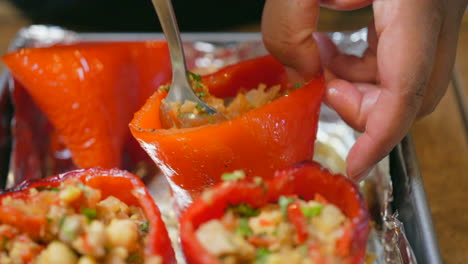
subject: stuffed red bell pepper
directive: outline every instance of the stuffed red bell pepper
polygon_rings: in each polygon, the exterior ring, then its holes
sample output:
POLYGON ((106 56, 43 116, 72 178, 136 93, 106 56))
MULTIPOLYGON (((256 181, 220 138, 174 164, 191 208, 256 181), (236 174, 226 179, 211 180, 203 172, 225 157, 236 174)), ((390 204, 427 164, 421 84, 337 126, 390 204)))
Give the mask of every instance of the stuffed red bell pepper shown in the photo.
POLYGON ((14 189, 0 195, 0 263, 69 264, 118 263, 171 264, 176 262, 167 232, 158 209, 144 185, 138 177, 125 171, 117 170, 88 169, 74 171, 33 182, 26 182, 14 189))
MULTIPOLYGON (((167 177, 178 200, 178 206, 183 207, 190 203, 190 199, 197 196, 207 187, 220 181, 219 175, 226 171, 243 169, 248 176, 258 176, 269 179, 274 170, 284 168, 302 160, 309 159, 313 156, 314 143, 316 135, 320 105, 324 90, 324 80, 321 76, 298 88, 288 83, 284 67, 270 55, 233 64, 210 75, 202 77, 191 75, 193 89, 205 101, 231 118, 224 122, 189 128, 166 128, 160 117, 160 106, 167 93, 163 91, 155 93, 135 115, 130 125, 131 131, 167 177), (228 100, 230 104, 226 106, 228 100)), ((194 105, 184 103, 175 107, 181 112, 187 111, 199 113, 203 110, 194 105)))
MULTIPOLYGON (((363 263, 366 253, 366 245, 369 228, 369 218, 366 205, 356 185, 342 175, 333 174, 313 162, 304 162, 294 167, 278 171, 273 179, 264 182, 258 178, 251 180, 238 180, 224 182, 207 191, 189 207, 181 219, 181 239, 184 252, 189 264, 240 263, 280 263, 301 264, 305 263, 334 264, 354 264, 363 263)), ((227 179, 236 179, 244 175, 240 170, 230 174, 222 175, 227 179)))

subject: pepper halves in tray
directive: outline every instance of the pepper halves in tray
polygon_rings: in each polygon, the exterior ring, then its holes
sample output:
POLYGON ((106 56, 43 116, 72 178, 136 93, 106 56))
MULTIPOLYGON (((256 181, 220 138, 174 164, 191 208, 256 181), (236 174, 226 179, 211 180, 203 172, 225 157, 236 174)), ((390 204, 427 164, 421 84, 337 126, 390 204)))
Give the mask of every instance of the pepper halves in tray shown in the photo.
MULTIPOLYGON (((24 49, 5 55, 3 60, 16 80, 22 85, 54 127, 54 133, 71 153, 73 160, 77 168, 85 168, 97 166, 105 168, 122 167, 123 160, 122 153, 125 148, 131 148, 129 141, 133 140, 128 129, 128 125, 134 113, 159 86, 170 80, 171 70, 167 44, 160 41, 148 41, 146 42, 132 42, 82 43, 41 48, 32 48, 24 49)), ((133 155, 129 158, 134 158, 139 148, 129 150, 133 155)), ((52 146, 58 142, 51 142, 52 146)))
MULTIPOLYGON (((335 175, 313 162, 304 162, 294 167, 278 171, 273 179, 266 181, 259 179, 226 181, 207 191, 189 207, 182 217, 180 230, 182 246, 189 264, 240 263, 263 263, 267 264, 280 263, 303 264, 309 263, 330 264, 362 264, 365 258, 367 238, 369 230, 369 218, 366 205, 356 185, 342 175, 335 175)), ((224 175, 225 178, 235 179, 243 173, 236 172, 230 175, 224 175)))
MULTIPOLYGON (((262 84, 267 87, 280 85, 282 96, 221 123, 209 124, 192 128, 164 128, 160 118, 160 105, 167 93, 163 92, 155 93, 136 114, 130 125, 131 132, 168 178, 179 206, 183 207, 190 203, 190 198, 198 196, 205 188, 220 181, 219 175, 226 171, 243 169, 248 176, 258 176, 269 179, 275 170, 287 167, 297 162, 312 158, 321 102, 324 91, 324 81, 322 76, 295 90, 288 82, 284 67, 270 55, 241 62, 227 67, 210 75, 201 77, 202 82, 212 95, 224 99, 231 97, 235 102, 239 93, 244 93, 247 98, 251 92, 262 84)), ((266 92, 259 87, 258 93, 266 92)))
POLYGON ((175 264, 175 257, 167 232, 158 209, 144 185, 138 177, 125 171, 117 170, 88 169, 74 171, 33 182, 25 182, 15 189, 0 195, 0 263, 68 264, 87 263, 175 264))

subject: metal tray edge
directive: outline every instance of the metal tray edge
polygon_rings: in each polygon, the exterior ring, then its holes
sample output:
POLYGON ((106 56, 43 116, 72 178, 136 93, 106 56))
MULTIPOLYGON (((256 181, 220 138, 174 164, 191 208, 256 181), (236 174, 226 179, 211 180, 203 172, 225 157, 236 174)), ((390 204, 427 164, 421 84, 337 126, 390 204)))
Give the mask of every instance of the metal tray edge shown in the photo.
POLYGON ((401 165, 402 172, 405 178, 403 180, 397 179, 391 173, 394 186, 394 199, 393 206, 405 228, 405 232, 409 241, 413 248, 418 263, 442 264, 443 263, 438 240, 436 235, 430 210, 418 161, 412 134, 408 134, 396 148, 391 152, 391 157, 398 160, 401 165))

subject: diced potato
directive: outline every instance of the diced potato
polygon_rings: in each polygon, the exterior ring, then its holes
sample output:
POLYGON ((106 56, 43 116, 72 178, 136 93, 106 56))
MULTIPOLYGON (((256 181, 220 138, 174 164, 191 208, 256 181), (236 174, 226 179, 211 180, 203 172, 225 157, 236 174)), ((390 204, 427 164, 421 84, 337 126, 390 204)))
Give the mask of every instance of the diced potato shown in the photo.
POLYGON ((113 248, 106 257, 105 262, 105 264, 125 264, 128 257, 128 252, 125 248, 119 247, 115 247, 117 248, 113 248))
POLYGON ((128 250, 128 251, 132 251, 138 243, 138 229, 135 223, 131 220, 127 220, 113 219, 110 224, 110 225, 106 227, 106 234, 109 244, 114 247, 122 247, 128 250))
POLYGON ((84 256, 80 258, 77 264, 98 264, 98 262, 94 259, 92 257, 86 256, 84 256))
POLYGON ((82 233, 84 228, 86 225, 86 219, 84 216, 80 215, 73 215, 64 218, 62 226, 60 229, 59 234, 59 239, 67 243, 72 243, 72 241, 76 239, 82 233))
POLYGON ((61 242, 53 241, 46 249, 42 251, 37 260, 37 264, 77 264, 78 258, 76 255, 68 246, 61 242))
POLYGON ((346 218, 340 210, 336 206, 327 204, 322 210, 320 215, 311 219, 311 221, 313 225, 319 232, 324 232, 322 233, 328 234, 330 233, 340 226, 346 219, 346 218))
POLYGON ((230 254, 234 254, 238 255, 242 259, 250 259, 254 257, 255 253, 255 248, 246 241, 240 236, 233 233, 226 229, 222 223, 218 220, 211 220, 199 227, 196 233, 197 238, 201 243, 208 251, 214 255, 219 256, 230 254))
POLYGON ((285 263, 292 264, 301 264, 305 263, 303 261, 305 258, 300 255, 297 251, 288 249, 283 249, 285 250, 282 250, 278 253, 269 255, 266 259, 265 264, 281 264, 285 263))
POLYGON ((64 207, 57 205, 51 205, 47 217, 49 220, 49 228, 50 234, 46 234, 47 237, 54 236, 58 234, 60 230, 60 223, 61 219, 65 219, 64 216, 67 215, 68 211, 66 207, 64 207))
POLYGON ((294 231, 295 233, 293 226, 289 223, 285 222, 281 222, 278 226, 277 231, 277 237, 280 244, 285 245, 293 245, 294 243, 294 231))
POLYGON ((271 87, 267 90, 266 91, 267 87, 265 84, 259 84, 258 88, 248 91, 245 95, 247 99, 254 108, 257 108, 262 106, 266 104, 275 99, 278 95, 280 91, 280 85, 276 85, 271 87))
POLYGON ((105 227, 101 221, 95 220, 86 228, 86 233, 80 237, 73 241, 72 245, 74 249, 75 249, 80 253, 84 255, 88 255, 94 257, 99 258, 104 256, 106 252, 104 247, 106 242, 106 238, 105 227))
POLYGON ((129 207, 130 219, 134 220, 143 221, 145 218, 144 213, 142 209, 134 206, 131 206, 129 207))
POLYGON ((117 198, 113 196, 109 196, 104 200, 100 201, 97 205, 97 212, 100 218, 102 218, 106 220, 109 220, 115 218, 124 218, 128 217, 129 209, 129 207, 124 203, 117 198))
POLYGON ((10 250, 10 258, 13 263, 22 263, 24 258, 24 256, 33 255, 37 254, 38 250, 39 249, 37 244, 32 241, 31 239, 26 236, 22 235, 20 235, 12 241, 10 250))
POLYGON ((278 225, 282 220, 282 212, 279 210, 262 210, 260 214, 258 216, 252 217, 249 220, 249 226, 252 230, 254 234, 272 234, 275 232, 278 225))
POLYGON ((5 264, 14 264, 13 262, 6 253, 0 253, 0 263, 5 264))
POLYGON ((212 254, 217 256, 225 254, 231 254, 236 252, 236 248, 234 244, 229 240, 232 235, 229 231, 224 228, 220 221, 216 220, 212 220, 207 222, 200 226, 196 232, 196 236, 203 246, 212 254))
POLYGON ((197 103, 193 101, 186 100, 181 106, 179 110, 182 113, 191 113, 195 110, 196 110, 197 103))
POLYGON ((82 192, 82 190, 76 186, 72 185, 69 185, 64 188, 64 189, 60 191, 59 195, 59 199, 67 203, 70 203, 76 200, 81 196, 82 192))

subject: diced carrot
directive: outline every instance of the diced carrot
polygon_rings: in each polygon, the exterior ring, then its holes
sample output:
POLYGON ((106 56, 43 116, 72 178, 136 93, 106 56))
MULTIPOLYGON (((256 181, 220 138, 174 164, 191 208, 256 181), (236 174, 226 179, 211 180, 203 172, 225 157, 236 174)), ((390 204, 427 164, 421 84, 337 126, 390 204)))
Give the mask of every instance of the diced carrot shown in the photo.
POLYGON ((275 240, 261 236, 255 235, 253 236, 248 237, 248 242, 257 247, 268 247, 276 242, 276 240, 275 240))

